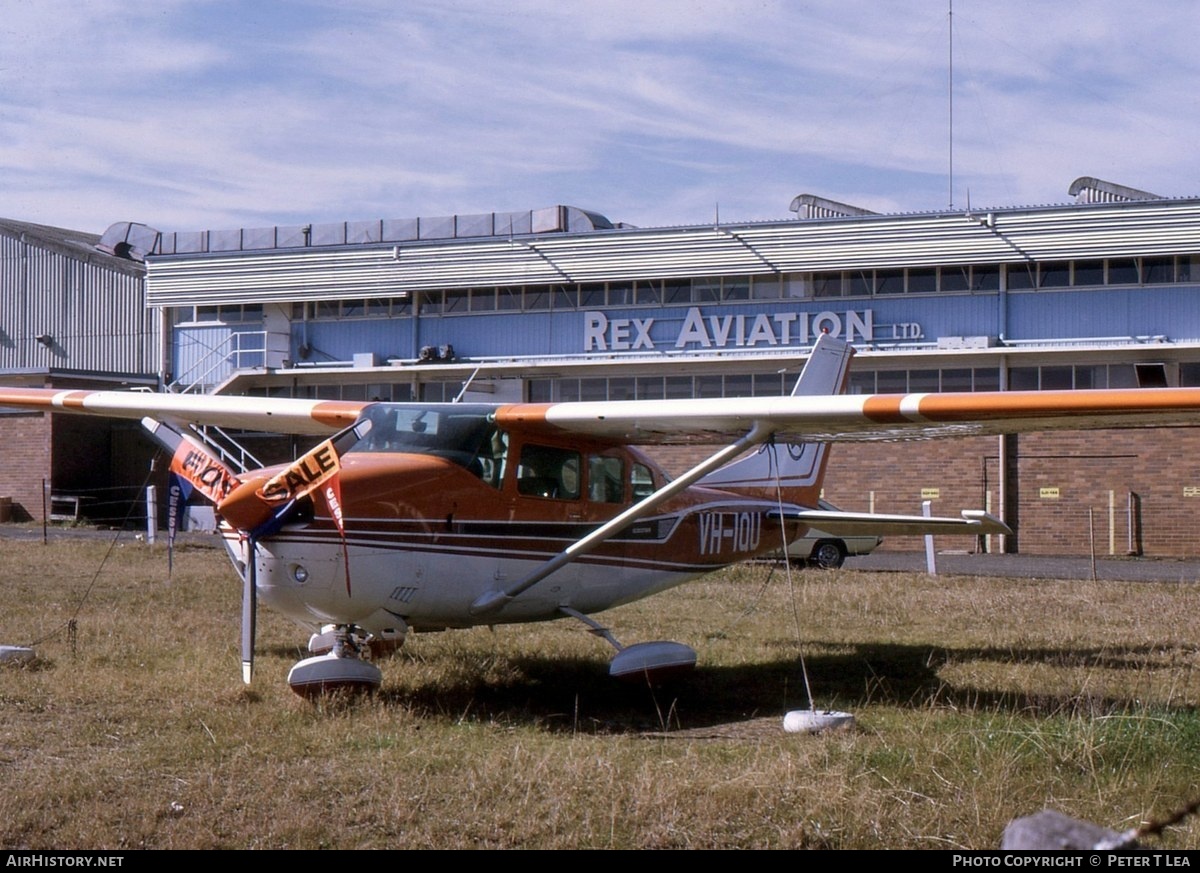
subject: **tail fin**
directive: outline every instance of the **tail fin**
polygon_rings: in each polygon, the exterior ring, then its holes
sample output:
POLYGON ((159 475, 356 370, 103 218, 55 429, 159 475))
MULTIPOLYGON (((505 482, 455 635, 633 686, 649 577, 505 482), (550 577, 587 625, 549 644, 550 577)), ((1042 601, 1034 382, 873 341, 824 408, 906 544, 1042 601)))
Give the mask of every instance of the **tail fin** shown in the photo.
MULTIPOLYGON (((781 488, 784 501, 813 506, 819 496, 827 461, 827 443, 773 444, 760 446, 754 453, 729 463, 700 480, 698 484, 737 492, 750 496, 775 498, 781 488)), ((792 391, 792 396, 830 395, 843 393, 848 379, 849 365, 855 350, 848 344, 825 333, 819 338, 792 391)))

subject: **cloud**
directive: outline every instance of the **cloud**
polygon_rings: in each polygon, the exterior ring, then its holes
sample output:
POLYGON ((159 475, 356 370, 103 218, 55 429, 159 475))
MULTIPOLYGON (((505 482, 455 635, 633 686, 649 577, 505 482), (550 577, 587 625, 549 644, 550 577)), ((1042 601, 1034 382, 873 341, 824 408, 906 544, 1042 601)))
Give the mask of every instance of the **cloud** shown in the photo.
MULTIPOLYGON (((567 201, 642 225, 707 222, 718 203, 727 220, 785 217, 790 198, 803 190, 881 210, 944 208, 949 197, 948 16, 938 3, 819 0, 810 3, 632 2, 593 4, 459 0, 430 4, 303 2, 245 4, 220 0, 101 1, 85 4, 15 2, 0 34, 0 172, 9 217, 97 229, 114 220, 142 220, 171 230, 515 209, 567 201)), ((960 0, 954 5, 954 200, 993 204, 1060 201, 1076 175, 1110 175, 1117 181, 1167 194, 1187 193, 1198 181, 1187 157, 1198 130, 1189 107, 1199 76, 1190 41, 1200 12, 1189 5, 960 0)))

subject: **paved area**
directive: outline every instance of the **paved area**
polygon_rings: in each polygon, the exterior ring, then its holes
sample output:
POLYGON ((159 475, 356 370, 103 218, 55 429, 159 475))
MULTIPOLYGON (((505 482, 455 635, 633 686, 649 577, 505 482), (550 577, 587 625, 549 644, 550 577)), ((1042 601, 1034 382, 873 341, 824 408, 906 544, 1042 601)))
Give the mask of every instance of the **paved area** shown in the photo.
MULTIPOLYGON (((1060 579, 1092 579, 1091 560, 1086 557, 1003 555, 977 555, 944 553, 936 556, 937 572, 945 574, 1060 579)), ((1096 562, 1096 578, 1102 580, 1200 582, 1200 558, 1191 560, 1143 558, 1098 558, 1096 562)), ((924 552, 895 552, 879 551, 870 555, 848 558, 844 566, 849 569, 887 571, 926 572, 926 558, 924 552)))

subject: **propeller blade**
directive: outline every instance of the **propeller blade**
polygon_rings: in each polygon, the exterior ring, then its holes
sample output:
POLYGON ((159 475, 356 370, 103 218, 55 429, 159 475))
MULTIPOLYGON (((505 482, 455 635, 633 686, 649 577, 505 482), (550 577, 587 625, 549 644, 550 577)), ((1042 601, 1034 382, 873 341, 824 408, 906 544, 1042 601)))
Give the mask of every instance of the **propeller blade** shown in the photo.
POLYGON ((277 529, 296 502, 307 496, 337 474, 342 456, 371 430, 371 420, 363 419, 325 441, 274 475, 263 474, 242 476, 242 483, 218 504, 217 509, 228 522, 241 531, 252 532, 269 529, 272 525, 277 529))
POLYGON ((257 544, 254 538, 248 538, 247 543, 248 560, 244 577, 242 611, 242 629, 241 652, 243 682, 248 686, 252 680, 256 631, 257 591, 257 544))

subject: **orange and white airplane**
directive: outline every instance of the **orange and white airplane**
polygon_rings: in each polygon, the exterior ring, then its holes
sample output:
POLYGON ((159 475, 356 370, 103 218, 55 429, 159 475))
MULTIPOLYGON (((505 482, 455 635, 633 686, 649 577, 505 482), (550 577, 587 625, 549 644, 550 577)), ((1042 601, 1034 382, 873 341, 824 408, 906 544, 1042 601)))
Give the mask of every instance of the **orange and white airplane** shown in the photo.
POLYGON ((396 646, 409 631, 577 617, 618 648, 609 672, 616 676, 655 674, 693 667, 697 654, 684 644, 662 641, 622 646, 589 615, 642 598, 730 564, 773 553, 814 525, 830 533, 1009 533, 1001 521, 981 511, 965 511, 960 519, 816 510, 829 441, 949 436, 1039 430, 1200 423, 1200 389, 888 395, 842 395, 853 350, 829 336, 820 337, 789 397, 491 405, 464 403, 371 403, 43 389, 0 389, 0 406, 138 419, 171 454, 173 505, 194 493, 215 504, 228 551, 243 581, 242 676, 251 681, 257 599, 313 630, 309 657, 292 668, 288 681, 299 694, 380 684, 381 672, 366 656, 372 647, 396 646), (203 425, 329 437, 293 464, 243 472, 228 469, 188 428, 203 425), (636 445, 722 443, 721 449, 673 480, 636 445))

